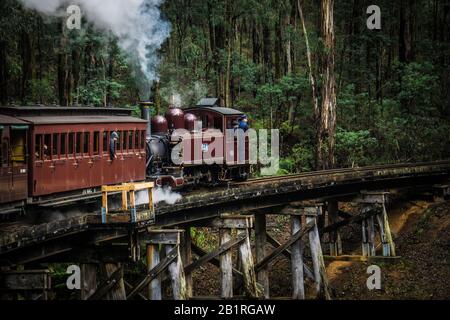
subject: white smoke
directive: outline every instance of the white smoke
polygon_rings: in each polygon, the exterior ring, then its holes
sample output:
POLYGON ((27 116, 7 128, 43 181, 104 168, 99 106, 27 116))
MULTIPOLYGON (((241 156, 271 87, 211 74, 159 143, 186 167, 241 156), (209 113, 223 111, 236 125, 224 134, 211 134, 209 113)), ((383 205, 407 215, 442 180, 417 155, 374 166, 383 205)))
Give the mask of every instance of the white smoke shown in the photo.
MULTIPOLYGON (((163 188, 159 187, 153 189, 153 203, 155 204, 159 202, 165 202, 170 205, 174 204, 182 199, 181 194, 172 191, 171 187, 167 187, 163 188)), ((142 205, 148 203, 149 199, 148 198, 148 190, 143 190, 136 193, 136 205, 142 205)))
POLYGON ((60 221, 69 219, 81 216, 85 214, 89 212, 82 212, 82 211, 78 209, 64 210, 65 211, 55 209, 51 209, 41 213, 41 215, 37 223, 47 223, 56 221, 60 221))
POLYGON ((157 80, 156 67, 158 63, 157 51, 168 37, 170 33, 170 26, 168 22, 163 20, 159 7, 164 0, 20 0, 26 7, 36 10, 46 15, 53 16, 61 16, 66 14, 65 11, 69 5, 75 4, 80 6, 84 18, 96 28, 106 32, 110 32, 118 38, 119 46, 126 52, 127 52, 132 60, 138 62, 143 73, 149 81, 157 80))

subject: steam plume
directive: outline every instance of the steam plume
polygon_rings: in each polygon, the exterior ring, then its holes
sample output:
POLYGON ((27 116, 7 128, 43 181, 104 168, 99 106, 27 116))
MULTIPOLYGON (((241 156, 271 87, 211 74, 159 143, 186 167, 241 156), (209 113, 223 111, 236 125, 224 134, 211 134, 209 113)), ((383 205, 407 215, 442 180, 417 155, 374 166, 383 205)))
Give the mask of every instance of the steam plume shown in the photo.
POLYGON ((80 6, 84 18, 96 28, 103 31, 109 31, 117 37, 119 45, 123 50, 127 52, 131 59, 139 64, 142 71, 149 81, 157 79, 156 68, 158 62, 157 51, 168 37, 170 33, 170 26, 168 22, 163 20, 159 7, 164 0, 20 0, 25 6, 31 9, 35 9, 41 13, 50 16, 64 16, 68 6, 72 4, 76 4, 80 6))

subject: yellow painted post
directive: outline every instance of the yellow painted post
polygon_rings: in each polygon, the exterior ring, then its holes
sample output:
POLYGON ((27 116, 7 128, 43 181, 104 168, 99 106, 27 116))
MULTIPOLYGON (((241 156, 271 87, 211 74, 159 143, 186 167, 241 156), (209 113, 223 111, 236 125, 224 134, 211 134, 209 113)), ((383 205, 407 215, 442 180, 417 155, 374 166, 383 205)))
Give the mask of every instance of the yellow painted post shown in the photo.
POLYGON ((102 218, 102 223, 106 223, 106 218, 108 210, 108 192, 106 191, 102 191, 102 206, 101 210, 102 218))
POLYGON ((152 188, 148 188, 149 205, 149 209, 152 210, 153 210, 153 199, 152 188))
POLYGON ((131 221, 132 223, 137 222, 136 210, 135 197, 135 192, 136 191, 132 190, 130 192, 130 203, 131 221))
MULTIPOLYGON (((127 191, 126 189, 123 189, 122 192, 122 209, 123 211, 127 211, 128 209, 127 191)), ((125 188, 125 185, 124 186, 125 188)))

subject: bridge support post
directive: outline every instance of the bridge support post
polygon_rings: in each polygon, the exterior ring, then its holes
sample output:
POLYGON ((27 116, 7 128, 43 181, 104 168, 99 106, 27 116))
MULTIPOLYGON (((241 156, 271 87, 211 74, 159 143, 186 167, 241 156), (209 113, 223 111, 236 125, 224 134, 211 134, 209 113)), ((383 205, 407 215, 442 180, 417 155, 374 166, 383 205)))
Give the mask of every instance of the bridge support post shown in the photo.
MULTIPOLYGON (((148 244, 147 247, 146 257, 147 259, 147 270, 148 272, 154 268, 160 263, 160 259, 159 244, 148 244)), ((153 280, 152 280, 148 286, 149 293, 148 298, 151 300, 162 300, 161 279, 160 275, 153 280)))
MULTIPOLYGON (((291 259, 292 281, 292 299, 305 299, 304 279, 303 268, 303 245, 301 237, 291 245, 291 259)), ((300 215, 291 215, 291 234, 294 235, 299 232, 302 228, 302 220, 300 215)))
MULTIPOLYGON (((181 251, 182 262, 184 266, 186 266, 192 263, 192 256, 191 241, 192 243, 191 234, 191 229, 190 227, 186 227, 182 236, 181 251)), ((193 282, 192 275, 190 272, 189 274, 185 274, 186 288, 186 293, 188 298, 191 298, 193 295, 193 282)))
POLYGON ((223 215, 220 220, 213 222, 213 225, 219 226, 220 234, 220 248, 227 247, 226 249, 221 250, 220 259, 221 281, 221 298, 233 298, 233 271, 232 252, 231 250, 233 246, 230 247, 226 244, 234 243, 231 236, 232 232, 232 229, 237 229, 237 235, 239 240, 236 244, 238 245, 238 255, 241 266, 240 272, 242 273, 243 286, 247 295, 254 298, 261 296, 261 291, 256 280, 256 274, 252 254, 249 235, 249 231, 253 226, 253 220, 251 216, 239 216, 223 215))
MULTIPOLYGON (((375 237, 375 230, 374 219, 373 215, 362 220, 362 256, 376 256, 375 237)), ((371 211, 372 207, 369 206, 362 209, 362 214, 365 214, 371 211)))
POLYGON ((106 296, 106 300, 126 300, 126 294, 124 281, 123 276, 123 271, 121 263, 115 264, 109 263, 105 263, 103 268, 105 276, 107 279, 111 278, 114 274, 118 273, 119 274, 116 281, 114 286, 112 286, 106 296))
MULTIPOLYGON (((185 300, 188 296, 182 257, 180 251, 181 238, 184 230, 152 230, 145 236, 145 240, 147 247, 147 268, 148 274, 142 283, 148 285, 149 291, 149 298, 153 300, 161 300, 162 296, 161 275, 165 269, 168 269, 171 282, 173 295, 174 300, 185 300)), ((141 289, 138 285, 138 289, 132 290, 134 296, 141 289)))
POLYGON ((326 275, 326 270, 323 255, 317 223, 318 219, 322 214, 322 205, 317 205, 315 206, 305 207, 303 213, 305 216, 306 225, 311 223, 314 225, 308 234, 313 268, 315 289, 315 293, 317 297, 320 297, 323 289, 323 295, 326 299, 330 299, 327 276, 326 275))
POLYGON ((174 250, 177 250, 177 257, 174 262, 170 263, 168 267, 172 283, 172 287, 173 295, 174 300, 186 300, 187 296, 186 283, 183 265, 180 253, 179 245, 166 245, 165 247, 167 256, 174 250))
POLYGON ((97 288, 97 265, 95 264, 82 264, 81 267, 81 298, 82 300, 86 300, 93 294, 94 294, 97 288))
POLYGON ((252 254, 249 233, 249 229, 238 229, 238 235, 243 234, 247 237, 240 245, 239 248, 239 254, 241 265, 241 271, 243 275, 244 287, 248 296, 253 297, 261 297, 257 283, 256 276, 252 254))
MULTIPOLYGON (((221 284, 221 298, 233 298, 233 282, 232 271, 233 267, 232 258, 232 251, 228 250, 220 255, 221 284)), ((231 229, 221 228, 219 231, 220 236, 219 243, 220 246, 230 241, 231 241, 231 229)))
POLYGON ((376 256, 375 231, 376 233, 375 222, 376 221, 380 235, 383 256, 395 256, 396 254, 387 214, 386 203, 387 192, 368 192, 362 193, 358 202, 363 205, 362 212, 363 215, 367 215, 371 210, 376 210, 376 213, 363 218, 361 223, 362 229, 362 256, 376 256))
MULTIPOLYGON (((337 256, 342 255, 342 244, 339 229, 336 230, 329 233, 329 245, 330 255, 333 256, 337 256)), ((331 225, 335 224, 339 221, 338 216, 338 202, 336 201, 331 201, 329 202, 328 203, 327 209, 328 217, 328 224, 331 225)))
MULTIPOLYGON (((263 260, 266 254, 267 235, 266 224, 266 217, 264 213, 255 215, 255 230, 256 262, 258 263, 263 260)), ((263 286, 264 290, 264 297, 269 300, 270 296, 269 282, 268 271, 268 267, 266 266, 257 272, 257 281, 263 286)))
POLYGON ((323 209, 323 205, 319 203, 315 204, 300 206, 299 209, 288 211, 291 216, 291 230, 292 238, 287 242, 291 244, 291 258, 292 280, 292 299, 305 299, 305 284, 304 280, 305 274, 314 281, 314 290, 316 297, 323 296, 327 299, 330 298, 324 260, 320 239, 318 224, 319 219, 322 215, 323 209), (304 263, 304 251, 305 247, 302 238, 308 234, 308 239, 313 269, 311 273, 304 263))

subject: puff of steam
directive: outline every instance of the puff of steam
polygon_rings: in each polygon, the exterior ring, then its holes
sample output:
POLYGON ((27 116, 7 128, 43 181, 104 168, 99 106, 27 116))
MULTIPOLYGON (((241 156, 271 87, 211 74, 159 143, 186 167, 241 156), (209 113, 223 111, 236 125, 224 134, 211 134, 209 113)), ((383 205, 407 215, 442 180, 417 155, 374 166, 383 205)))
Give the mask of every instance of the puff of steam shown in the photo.
MULTIPOLYGON (((182 198, 181 194, 172 191, 171 188, 165 187, 167 188, 162 188, 158 187, 158 188, 153 189, 153 203, 164 202, 165 202, 170 205, 174 204, 182 199, 182 198)), ((148 198, 148 193, 145 189, 136 193, 136 205, 138 205, 147 204, 149 199, 148 198)))
POLYGON ((162 18, 159 6, 162 4, 163 0, 21 0, 22 3, 29 8, 34 9, 44 14, 54 16, 61 16, 69 5, 74 4, 79 5, 86 20, 98 29, 112 32, 118 39, 119 46, 128 53, 131 59, 138 62, 142 71, 149 80, 154 80, 156 77, 155 69, 158 62, 157 51, 168 37, 170 33, 170 24, 162 18))

